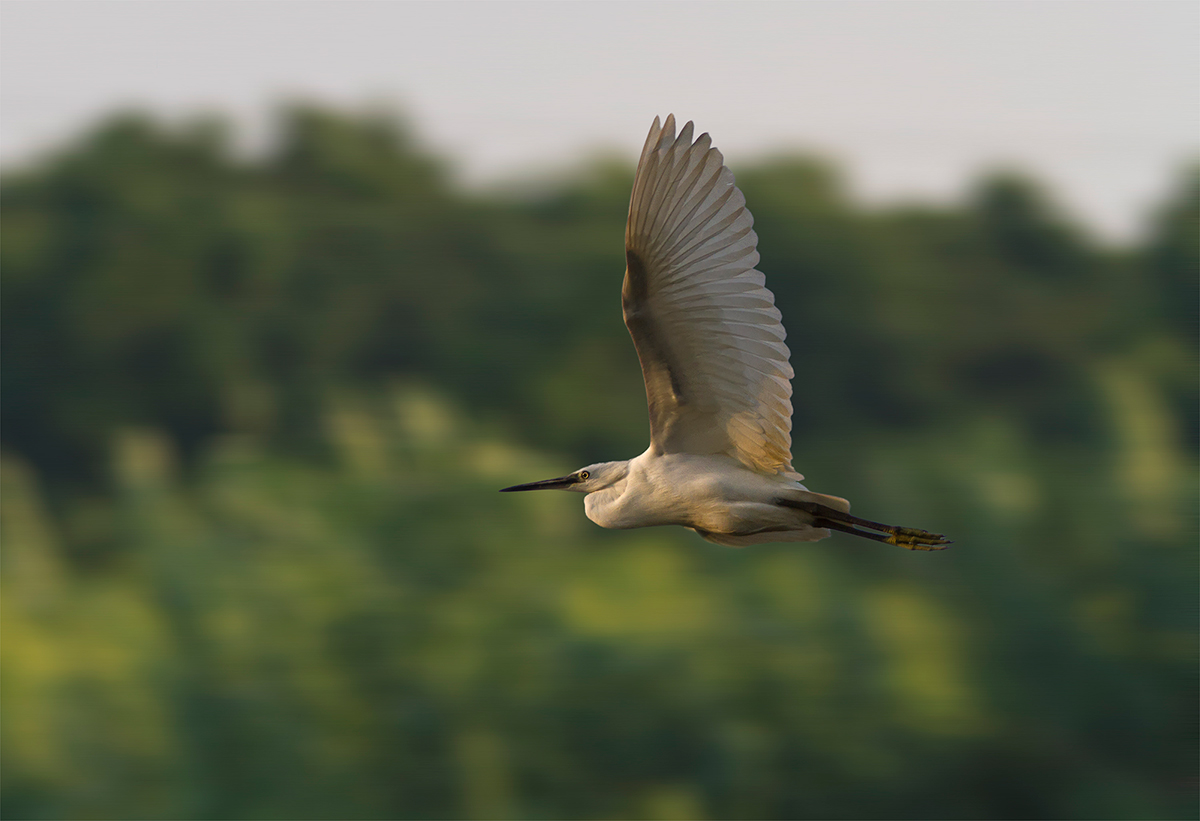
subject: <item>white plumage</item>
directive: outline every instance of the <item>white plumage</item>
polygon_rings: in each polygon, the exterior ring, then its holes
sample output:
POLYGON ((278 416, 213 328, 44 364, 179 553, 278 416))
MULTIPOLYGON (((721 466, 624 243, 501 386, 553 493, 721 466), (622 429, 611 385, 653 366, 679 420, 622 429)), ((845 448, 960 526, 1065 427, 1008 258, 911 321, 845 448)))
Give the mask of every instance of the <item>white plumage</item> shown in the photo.
POLYGON ((950 543, 937 534, 876 523, 850 516, 846 500, 807 491, 791 464, 791 369, 781 316, 757 266, 757 236, 743 196, 706 133, 694 141, 691 121, 676 135, 673 115, 654 121, 639 160, 626 230, 626 272, 622 290, 622 310, 642 366, 650 417, 651 443, 646 452, 630 461, 595 464, 564 477, 510 487, 506 491, 558 488, 586 492, 586 515, 601 526, 619 528, 674 524, 691 528, 710 541, 735 546, 771 541, 812 541, 826 537, 834 529, 916 549, 935 549, 950 543))
POLYGON ((706 133, 693 143, 690 121, 676 138, 673 117, 662 128, 656 118, 642 153, 634 184, 626 233, 627 273, 622 291, 625 320, 636 345, 646 380, 653 446, 666 453, 729 452, 751 469, 767 473, 790 472, 791 380, 793 375, 780 314, 763 275, 754 268, 759 259, 752 218, 728 168, 706 133))

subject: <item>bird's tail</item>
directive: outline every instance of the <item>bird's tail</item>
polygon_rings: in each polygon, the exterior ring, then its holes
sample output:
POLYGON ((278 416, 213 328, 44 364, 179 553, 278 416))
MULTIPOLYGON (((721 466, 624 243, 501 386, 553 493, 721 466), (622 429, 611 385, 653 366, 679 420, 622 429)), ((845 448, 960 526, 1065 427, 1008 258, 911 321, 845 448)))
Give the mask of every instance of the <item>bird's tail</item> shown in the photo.
POLYGON ((802 502, 809 502, 819 504, 847 514, 850 510, 850 502, 843 498, 831 495, 818 493, 805 489, 787 490, 783 494, 787 499, 802 502))

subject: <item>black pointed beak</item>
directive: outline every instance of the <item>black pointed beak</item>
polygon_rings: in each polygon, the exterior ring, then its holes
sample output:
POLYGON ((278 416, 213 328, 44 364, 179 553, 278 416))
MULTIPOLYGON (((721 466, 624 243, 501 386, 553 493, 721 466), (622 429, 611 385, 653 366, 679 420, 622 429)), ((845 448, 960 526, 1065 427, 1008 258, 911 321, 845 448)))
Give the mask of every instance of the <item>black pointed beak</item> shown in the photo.
POLYGON ((508 492, 538 490, 549 489, 565 489, 577 483, 579 478, 573 474, 568 476, 532 482, 513 486, 502 489, 500 492, 508 492))

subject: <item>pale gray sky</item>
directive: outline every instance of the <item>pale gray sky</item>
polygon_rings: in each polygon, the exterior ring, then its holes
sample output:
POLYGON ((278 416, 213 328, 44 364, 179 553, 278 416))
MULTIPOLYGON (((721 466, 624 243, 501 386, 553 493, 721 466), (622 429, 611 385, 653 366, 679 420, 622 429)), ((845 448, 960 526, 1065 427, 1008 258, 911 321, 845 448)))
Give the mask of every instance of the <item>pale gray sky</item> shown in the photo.
POLYGON ((0 162, 15 165, 69 139, 95 119, 119 106, 138 106, 174 118, 215 110, 234 116, 251 144, 264 138, 268 111, 281 98, 313 99, 351 109, 382 100, 410 114, 424 143, 456 163, 468 182, 489 182, 537 169, 563 169, 598 148, 620 151, 633 161, 654 115, 672 112, 710 132, 734 168, 765 153, 801 147, 839 158, 858 195, 871 200, 957 197, 980 169, 1000 163, 1019 165, 1047 181, 1070 210, 1112 237, 1129 236, 1200 145, 1200 2, 905 2, 641 3, 461 2, 42 2, 7 0, 0 7, 0 162))

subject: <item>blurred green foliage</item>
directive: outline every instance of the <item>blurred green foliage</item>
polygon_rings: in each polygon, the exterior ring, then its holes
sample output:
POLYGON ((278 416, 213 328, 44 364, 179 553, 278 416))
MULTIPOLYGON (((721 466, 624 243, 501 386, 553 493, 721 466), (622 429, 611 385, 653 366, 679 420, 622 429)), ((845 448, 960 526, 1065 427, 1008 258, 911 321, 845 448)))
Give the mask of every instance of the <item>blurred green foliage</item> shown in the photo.
POLYGON ((633 168, 601 163, 569 181, 535 190, 470 195, 394 121, 299 107, 287 113, 277 149, 257 160, 234 158, 219 123, 171 131, 137 115, 117 118, 42 163, 5 173, 2 192, 3 612, 3 816, 11 818, 1187 818, 1197 815, 1197 360, 1200 176, 1190 171, 1133 248, 1104 247, 1069 221, 1035 183, 1014 173, 985 178, 960 206, 863 209, 826 163, 791 157, 739 171, 794 353, 796 461, 815 489, 850 497, 865 515, 952 533, 954 549, 925 556, 849 539, 729 551, 677 530, 604 532, 586 521, 573 494, 496 495, 498 487, 641 452, 647 429, 640 371, 618 315, 622 228, 633 168))

